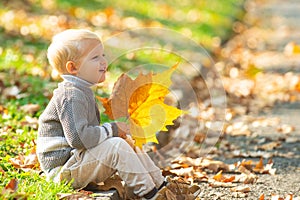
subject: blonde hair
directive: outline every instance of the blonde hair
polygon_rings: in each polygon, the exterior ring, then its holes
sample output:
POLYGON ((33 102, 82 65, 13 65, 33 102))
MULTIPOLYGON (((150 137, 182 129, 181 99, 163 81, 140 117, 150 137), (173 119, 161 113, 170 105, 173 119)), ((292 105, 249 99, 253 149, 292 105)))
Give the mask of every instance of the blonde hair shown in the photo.
POLYGON ((93 39, 97 40, 101 43, 101 39, 98 36, 98 35, 93 32, 83 29, 69 29, 59 33, 52 38, 52 42, 48 48, 47 53, 47 57, 50 64, 59 74, 66 74, 67 72, 66 68, 65 66, 68 61, 72 61, 76 62, 82 55, 82 51, 80 47, 81 47, 85 39, 93 39))

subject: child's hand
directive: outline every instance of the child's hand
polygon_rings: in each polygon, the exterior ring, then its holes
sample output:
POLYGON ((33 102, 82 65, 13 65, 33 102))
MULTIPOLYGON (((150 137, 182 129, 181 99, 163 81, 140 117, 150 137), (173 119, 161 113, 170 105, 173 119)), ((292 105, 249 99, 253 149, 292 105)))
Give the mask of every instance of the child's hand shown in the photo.
POLYGON ((116 122, 116 124, 118 128, 118 136, 124 139, 128 138, 127 137, 127 133, 128 134, 130 133, 130 129, 129 125, 123 122, 116 122))

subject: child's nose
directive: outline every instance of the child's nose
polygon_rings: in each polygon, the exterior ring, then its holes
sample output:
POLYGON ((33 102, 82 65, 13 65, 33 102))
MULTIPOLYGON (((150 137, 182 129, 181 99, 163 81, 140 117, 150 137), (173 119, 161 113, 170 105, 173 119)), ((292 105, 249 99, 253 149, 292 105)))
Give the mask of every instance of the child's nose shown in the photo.
POLYGON ((107 61, 106 60, 102 60, 100 63, 101 68, 104 68, 106 71, 107 67, 107 61))

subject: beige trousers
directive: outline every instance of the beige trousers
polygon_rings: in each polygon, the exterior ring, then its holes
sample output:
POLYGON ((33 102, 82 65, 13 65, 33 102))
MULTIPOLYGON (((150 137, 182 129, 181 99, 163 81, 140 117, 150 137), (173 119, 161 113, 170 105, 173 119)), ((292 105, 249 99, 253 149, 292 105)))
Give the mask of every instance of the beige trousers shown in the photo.
POLYGON ((164 179, 159 168, 154 163, 148 155, 139 151, 136 153, 124 139, 117 137, 111 137, 95 147, 87 150, 74 150, 71 157, 55 176, 53 180, 59 181, 62 179, 66 179, 69 181, 74 179, 73 186, 75 188, 82 188, 93 182, 98 183, 103 182, 112 175, 117 172, 128 188, 132 188, 135 195, 142 196, 151 191, 154 187, 158 187, 163 183, 164 179))

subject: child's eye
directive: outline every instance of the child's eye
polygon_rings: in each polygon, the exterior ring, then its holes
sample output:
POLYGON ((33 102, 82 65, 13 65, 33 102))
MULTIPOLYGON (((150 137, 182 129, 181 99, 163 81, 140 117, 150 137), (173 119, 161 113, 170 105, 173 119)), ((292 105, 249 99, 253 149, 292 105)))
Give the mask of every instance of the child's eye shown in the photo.
POLYGON ((95 56, 91 59, 96 59, 100 56, 95 56))

